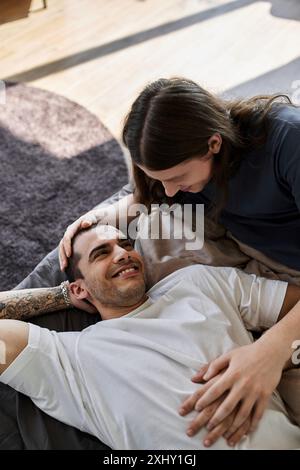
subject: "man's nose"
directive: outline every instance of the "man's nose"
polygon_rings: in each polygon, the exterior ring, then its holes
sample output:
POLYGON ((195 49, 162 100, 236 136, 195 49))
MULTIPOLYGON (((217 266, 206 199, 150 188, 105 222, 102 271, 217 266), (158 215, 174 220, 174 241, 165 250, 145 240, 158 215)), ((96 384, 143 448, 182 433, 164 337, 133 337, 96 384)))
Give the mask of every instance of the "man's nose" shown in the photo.
POLYGON ((113 258, 113 262, 116 263, 117 263, 123 260, 128 260, 130 257, 130 255, 128 251, 122 247, 116 245, 114 249, 113 258))
POLYGON ((164 182, 161 184, 163 184, 165 192, 168 197, 172 197, 178 192, 178 188, 177 184, 173 183, 168 183, 164 182))

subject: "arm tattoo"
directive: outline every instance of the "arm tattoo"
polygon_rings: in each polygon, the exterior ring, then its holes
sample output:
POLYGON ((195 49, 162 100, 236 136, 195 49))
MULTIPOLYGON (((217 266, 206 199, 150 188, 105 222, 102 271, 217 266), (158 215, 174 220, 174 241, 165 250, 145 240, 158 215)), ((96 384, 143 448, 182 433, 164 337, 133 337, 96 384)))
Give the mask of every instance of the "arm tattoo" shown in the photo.
POLYGON ((70 306, 67 306, 60 286, 52 288, 34 289, 30 289, 15 291, 14 290, 0 293, 0 319, 9 319, 22 320, 39 315, 63 309, 70 308, 70 306))

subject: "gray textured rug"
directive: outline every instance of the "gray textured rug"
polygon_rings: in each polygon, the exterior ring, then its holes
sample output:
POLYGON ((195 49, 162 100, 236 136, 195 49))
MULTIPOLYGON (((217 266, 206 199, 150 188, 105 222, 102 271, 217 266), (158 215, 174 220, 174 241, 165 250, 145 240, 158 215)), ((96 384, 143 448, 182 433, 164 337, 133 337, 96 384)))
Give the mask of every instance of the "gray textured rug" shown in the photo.
POLYGON ((24 278, 47 253, 57 245, 67 225, 88 210, 116 191, 127 182, 127 170, 120 146, 98 119, 85 109, 61 96, 21 84, 7 84, 6 105, 0 105, 0 226, 0 290, 11 289, 24 278))

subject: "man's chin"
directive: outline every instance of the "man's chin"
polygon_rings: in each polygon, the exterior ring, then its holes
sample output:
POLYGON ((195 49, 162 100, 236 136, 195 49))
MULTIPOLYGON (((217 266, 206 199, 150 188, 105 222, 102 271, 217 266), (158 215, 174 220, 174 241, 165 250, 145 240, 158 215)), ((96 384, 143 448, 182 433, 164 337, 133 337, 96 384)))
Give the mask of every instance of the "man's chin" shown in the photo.
POLYGON ((117 290, 122 291, 126 291, 135 290, 140 288, 142 289, 145 285, 144 279, 135 279, 131 278, 133 279, 128 279, 122 283, 121 283, 117 286, 117 290))
POLYGON ((195 185, 191 186, 190 190, 189 191, 189 192, 194 193, 198 193, 202 191, 204 189, 205 185, 201 184, 202 185, 198 184, 200 185, 195 185))

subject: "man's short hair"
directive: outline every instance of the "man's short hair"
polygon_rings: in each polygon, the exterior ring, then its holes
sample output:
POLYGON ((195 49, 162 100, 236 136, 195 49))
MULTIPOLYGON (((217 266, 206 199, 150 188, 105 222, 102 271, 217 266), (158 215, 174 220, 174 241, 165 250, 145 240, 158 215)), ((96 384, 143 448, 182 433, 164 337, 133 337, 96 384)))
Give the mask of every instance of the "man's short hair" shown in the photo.
POLYGON ((74 251, 74 245, 75 241, 79 235, 83 233, 91 230, 96 228, 95 227, 99 224, 94 224, 90 226, 82 229, 76 233, 72 240, 72 253, 68 260, 68 265, 66 269, 65 270, 66 275, 69 282, 74 282, 78 279, 84 279, 84 277, 82 273, 78 267, 78 264, 81 258, 80 254, 74 251))
POLYGON ((78 267, 78 263, 79 263, 81 257, 78 253, 74 253, 72 250, 72 254, 69 258, 68 261, 68 265, 65 270, 66 275, 69 282, 74 282, 78 279, 83 279, 84 277, 78 267))

